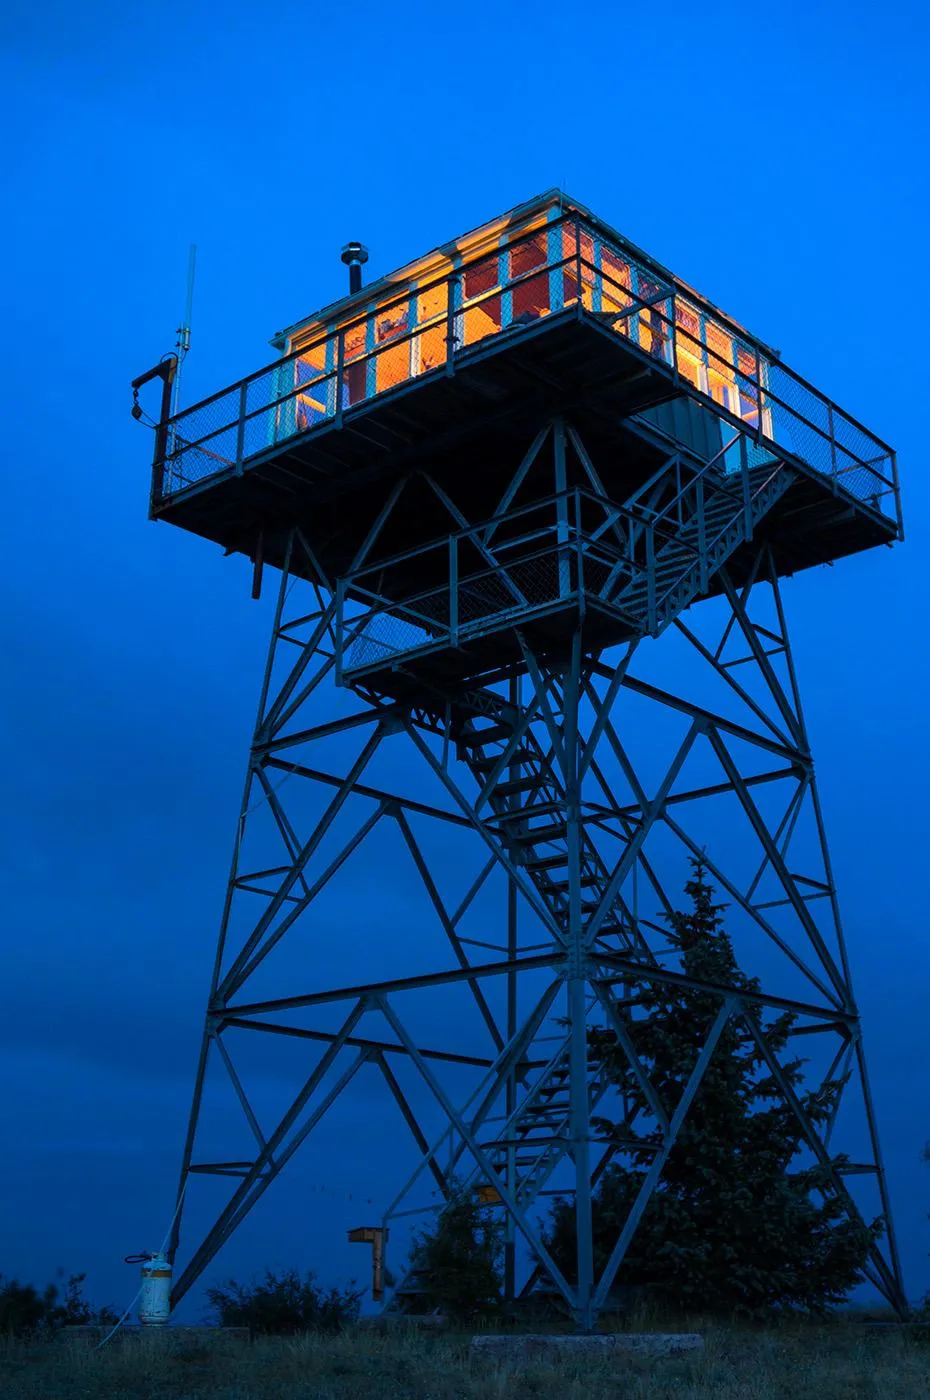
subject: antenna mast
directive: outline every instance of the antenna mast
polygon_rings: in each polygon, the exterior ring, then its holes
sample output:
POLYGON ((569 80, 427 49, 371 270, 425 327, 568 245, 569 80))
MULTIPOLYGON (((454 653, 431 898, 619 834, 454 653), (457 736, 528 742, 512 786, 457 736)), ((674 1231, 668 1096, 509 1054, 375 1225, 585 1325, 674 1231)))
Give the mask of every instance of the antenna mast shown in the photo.
POLYGON ((191 244, 189 250, 188 272, 186 302, 183 323, 177 330, 176 350, 178 363, 174 381, 171 411, 172 416, 178 411, 179 401, 179 392, 182 367, 190 346, 192 310, 197 248, 195 244, 191 244))

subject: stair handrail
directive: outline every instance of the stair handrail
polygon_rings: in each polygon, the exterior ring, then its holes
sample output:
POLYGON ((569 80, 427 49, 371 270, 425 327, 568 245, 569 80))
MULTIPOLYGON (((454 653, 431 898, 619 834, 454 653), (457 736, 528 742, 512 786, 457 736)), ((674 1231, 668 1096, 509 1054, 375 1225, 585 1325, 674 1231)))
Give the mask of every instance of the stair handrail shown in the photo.
MULTIPOLYGON (((730 494, 724 481, 716 481, 711 469, 738 442, 745 438, 743 431, 737 431, 731 439, 705 463, 659 512, 642 505, 637 499, 643 488, 626 503, 627 509, 653 515, 654 519, 642 522, 640 530, 652 530, 671 538, 691 552, 700 555, 700 548, 682 536, 681 530, 668 531, 662 529, 662 524, 689 492, 695 492, 702 486, 718 494, 730 494)), ((764 481, 747 494, 741 509, 754 500, 766 489, 775 475, 785 467, 784 460, 772 457, 773 470, 764 481)), ((752 469, 744 461, 740 468, 739 476, 747 476, 752 469)), ((725 526, 710 543, 715 544, 724 532, 725 526)))
MULTIPOLYGON (((521 1184, 523 1191, 530 1183, 535 1198, 550 1178, 558 1162, 558 1158, 553 1162, 555 1144, 562 1139, 557 1133, 550 1141, 536 1144, 539 1149, 534 1162, 528 1168, 521 1184)), ((609 1073, 603 1064, 592 1067, 589 1062, 586 1078, 590 1111, 595 1110, 612 1082, 609 1073)), ((515 1110, 513 1118, 518 1120, 520 1110, 515 1110)), ((569 1115, 567 1111, 565 1117, 567 1123, 569 1115)))
MULTIPOLYGON (((669 458, 625 504, 625 509, 632 514, 635 522, 630 528, 629 545, 631 557, 637 543, 644 533, 647 537, 647 552, 651 565, 654 561, 656 533, 667 538, 675 538, 700 558, 700 549, 681 537, 681 521, 678 529, 665 529, 662 524, 684 500, 687 492, 698 490, 698 483, 709 483, 712 491, 723 492, 727 488, 712 478, 717 463, 744 435, 737 430, 732 439, 726 443, 692 475, 671 500, 664 505, 660 511, 645 505, 642 498, 657 485, 668 471, 669 458)), ((674 458, 677 472, 681 470, 681 455, 676 453, 674 458)), ((650 616, 653 609, 650 588, 650 616)))
MULTIPOLYGON (((786 470, 786 465, 782 459, 778 458, 771 459, 772 469, 763 481, 756 484, 746 495, 745 501, 741 503, 737 512, 745 510, 746 505, 752 505, 768 488, 772 481, 781 471, 786 470)), ((705 542, 705 549, 713 548, 729 527, 730 522, 721 528, 711 540, 705 542)), ((745 467, 747 475, 753 468, 745 467)), ((720 488, 713 486, 715 490, 720 488)))
MULTIPOLYGON (((699 565, 704 568, 703 561, 732 527, 734 522, 742 515, 746 514, 754 520, 753 503, 766 491, 776 476, 787 469, 784 460, 772 458, 772 469, 763 481, 757 484, 751 491, 747 490, 742 501, 734 503, 734 514, 723 523, 712 538, 704 540, 703 549, 687 540, 679 533, 676 537, 678 543, 697 555, 699 565)), ((659 609, 674 590, 680 586, 683 578, 694 571, 694 562, 678 578, 668 584, 660 597, 655 600, 655 612, 657 617, 659 609)), ((749 468, 744 464, 742 469, 748 476, 749 468)))
MULTIPOLYGON (((634 512, 638 511, 654 515, 658 520, 670 510, 698 480, 704 478, 715 465, 745 434, 738 429, 731 440, 726 443, 709 459, 701 467, 679 490, 676 495, 660 512, 642 504, 639 498, 660 480, 667 467, 667 462, 642 486, 634 494, 625 504, 625 508, 634 512)), ((712 489, 723 490, 723 486, 714 484, 712 489)))

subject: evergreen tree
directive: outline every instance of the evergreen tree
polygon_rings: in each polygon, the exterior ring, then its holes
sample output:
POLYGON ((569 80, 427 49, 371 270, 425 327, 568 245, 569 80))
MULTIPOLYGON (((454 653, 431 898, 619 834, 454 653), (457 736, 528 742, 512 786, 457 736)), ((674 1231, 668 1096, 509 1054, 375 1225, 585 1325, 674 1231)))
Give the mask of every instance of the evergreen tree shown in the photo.
POLYGON ((407 1300, 411 1310, 426 1311, 440 1310, 452 1320, 465 1321, 494 1312, 500 1304, 502 1288, 503 1225, 490 1208, 481 1204, 472 1193, 459 1188, 440 1210, 434 1229, 422 1232, 414 1239, 407 1269, 407 1300))
MULTIPOLYGON (((867 1228, 850 1218, 833 1192, 811 1194, 826 1181, 822 1167, 792 1168, 804 1135, 745 1024, 730 1020, 722 1034, 617 1276, 619 1284, 645 1285, 667 1305, 761 1316, 779 1309, 820 1313, 844 1299, 860 1277, 870 1243, 882 1233, 880 1219, 867 1228)), ((673 1112, 722 1003, 712 992, 644 983, 637 999, 640 1014, 631 1021, 631 1039, 668 1113, 673 1112)), ((760 985, 740 972, 736 959, 703 864, 696 859, 686 889, 693 908, 670 916, 672 939, 679 949, 684 972, 695 980, 758 993, 760 985)), ((600 1178, 593 1200, 595 1270, 602 1271, 654 1155, 643 1147, 631 1150, 624 1165, 612 1164, 600 1178)), ((629 1103, 645 1110, 646 1101, 613 1031, 594 1027, 589 1033, 589 1060, 603 1065, 629 1103)), ((558 1200, 549 1222, 548 1243, 557 1264, 570 1279, 576 1277, 574 1212, 569 1202, 558 1200)), ((800 1088, 803 1059, 784 1063, 784 1073, 814 1123, 824 1124, 843 1084, 838 1080, 806 1093, 800 1088)), ((795 1017, 787 1012, 765 1023, 767 1041, 780 1063, 795 1017)), ((602 1137, 630 1142, 630 1128, 596 1118, 594 1128, 602 1137)), ((660 1129, 633 1139, 647 1145, 662 1142, 660 1129)))

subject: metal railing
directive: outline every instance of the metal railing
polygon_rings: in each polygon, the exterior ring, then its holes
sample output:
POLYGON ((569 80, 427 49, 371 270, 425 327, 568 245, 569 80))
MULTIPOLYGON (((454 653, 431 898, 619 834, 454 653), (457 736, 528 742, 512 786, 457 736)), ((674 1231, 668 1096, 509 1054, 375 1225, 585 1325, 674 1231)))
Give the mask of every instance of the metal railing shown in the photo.
POLYGON ((367 566, 339 580, 337 587, 337 675, 375 666, 402 654, 408 656, 446 647, 456 647, 517 620, 525 622, 578 598, 597 571, 601 584, 612 575, 619 589, 622 572, 646 566, 633 561, 635 518, 615 508, 601 498, 576 488, 434 541, 415 550, 367 566), (404 593, 403 579, 432 574, 438 581, 434 587, 404 593))
POLYGON ((355 571, 337 583, 337 678, 379 668, 439 650, 464 646, 488 634, 544 617, 568 604, 597 604, 627 623, 632 630, 656 635, 684 605, 708 586, 710 576, 734 547, 751 533, 755 519, 766 508, 778 476, 787 471, 780 460, 727 477, 717 460, 683 478, 680 465, 667 469, 665 498, 655 500, 646 492, 623 508, 583 488, 574 488, 355 571), (435 585, 410 591, 408 579, 436 578, 435 585))
POLYGON ((875 510, 901 521, 894 451, 711 306, 577 214, 567 212, 543 227, 432 281, 409 286, 325 332, 285 357, 167 420, 165 456, 154 463, 153 500, 163 500, 217 474, 242 471, 259 453, 272 455, 278 444, 325 427, 341 426, 343 419, 378 397, 432 375, 451 374, 490 338, 519 336, 549 317, 569 315, 592 320, 622 339, 637 354, 663 369, 683 392, 712 408, 723 421, 752 432, 759 447, 787 455, 875 510))

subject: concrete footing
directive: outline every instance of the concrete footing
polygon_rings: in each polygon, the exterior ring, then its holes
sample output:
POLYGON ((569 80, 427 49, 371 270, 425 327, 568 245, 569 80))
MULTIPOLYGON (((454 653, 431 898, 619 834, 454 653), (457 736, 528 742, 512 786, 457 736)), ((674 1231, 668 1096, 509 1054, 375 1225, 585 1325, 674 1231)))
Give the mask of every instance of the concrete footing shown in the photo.
MULTIPOLYGON (((156 1344, 168 1347, 196 1344, 213 1344, 229 1340, 250 1340, 250 1329, 246 1327, 236 1327, 167 1325, 163 1327, 143 1326, 137 1323, 125 1323, 115 1333, 108 1345, 112 1346, 121 1340, 134 1341, 144 1338, 151 1338, 156 1344)), ((106 1338, 112 1329, 108 1327, 95 1325, 63 1327, 58 1335, 64 1340, 96 1346, 106 1338)))
POLYGON ((404 1332, 443 1332, 450 1329, 450 1320, 443 1315, 389 1314, 381 1314, 359 1318, 355 1325, 358 1330, 380 1334, 404 1332))
POLYGON ((472 1338, 471 1351, 497 1359, 524 1361, 537 1358, 583 1355, 608 1356, 619 1354, 632 1354, 661 1357, 700 1351, 704 1348, 704 1339, 700 1334, 620 1333, 601 1335, 482 1335, 472 1338))

